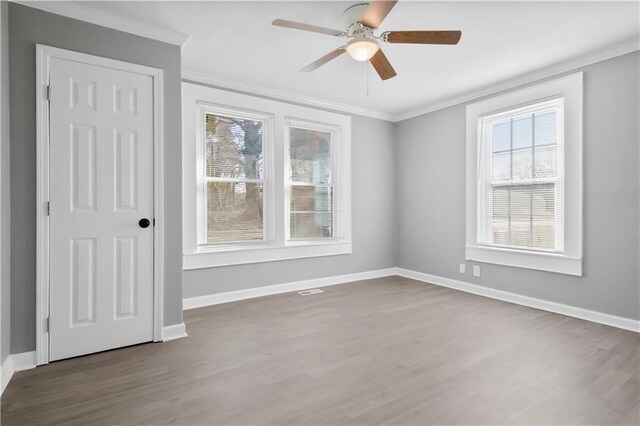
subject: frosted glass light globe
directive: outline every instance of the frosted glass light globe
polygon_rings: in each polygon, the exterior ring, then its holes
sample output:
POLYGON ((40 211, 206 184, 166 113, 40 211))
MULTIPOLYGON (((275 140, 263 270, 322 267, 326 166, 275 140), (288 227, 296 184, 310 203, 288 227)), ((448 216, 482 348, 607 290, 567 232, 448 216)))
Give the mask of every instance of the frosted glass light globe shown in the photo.
POLYGON ((359 61, 367 61, 379 50, 379 46, 376 40, 364 37, 352 39, 346 46, 346 49, 348 53, 354 60, 359 61))

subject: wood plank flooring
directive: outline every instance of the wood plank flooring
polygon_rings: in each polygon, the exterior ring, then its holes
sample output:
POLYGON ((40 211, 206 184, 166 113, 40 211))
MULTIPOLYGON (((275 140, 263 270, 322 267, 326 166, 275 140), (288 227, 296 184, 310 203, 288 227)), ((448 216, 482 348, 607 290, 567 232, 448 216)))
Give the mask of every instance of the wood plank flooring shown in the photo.
POLYGON ((16 373, 1 399, 2 424, 127 425, 175 424, 187 425, 322 424, 409 424, 416 425, 439 424, 638 424, 640 420, 639 336, 635 333, 397 277, 392 277, 324 288, 324 293, 310 296, 284 294, 185 311, 188 338, 164 343, 142 345, 49 364, 35 369, 16 373))

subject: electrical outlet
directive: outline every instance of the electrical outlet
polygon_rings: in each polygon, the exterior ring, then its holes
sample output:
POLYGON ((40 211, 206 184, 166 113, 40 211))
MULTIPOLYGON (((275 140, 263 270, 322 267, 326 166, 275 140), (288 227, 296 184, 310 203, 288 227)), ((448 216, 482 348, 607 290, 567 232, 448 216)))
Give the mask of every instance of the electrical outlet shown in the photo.
POLYGON ((466 272, 466 264, 464 263, 460 263, 459 268, 459 272, 463 274, 467 273, 466 272))
POLYGON ((474 265, 473 268, 473 276, 478 277, 480 277, 480 266, 478 265, 474 265))

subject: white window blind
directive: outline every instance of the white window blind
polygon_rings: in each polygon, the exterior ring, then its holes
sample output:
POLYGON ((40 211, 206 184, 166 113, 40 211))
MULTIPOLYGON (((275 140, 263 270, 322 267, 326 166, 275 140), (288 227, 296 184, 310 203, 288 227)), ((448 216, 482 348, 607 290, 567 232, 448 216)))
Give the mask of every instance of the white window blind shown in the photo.
POLYGON ((564 103, 562 97, 486 116, 479 118, 479 141, 478 188, 479 212, 478 241, 481 245, 551 252, 564 252, 564 103))
POLYGON ((263 158, 263 134, 264 122, 258 119, 234 115, 223 115, 206 111, 205 116, 204 143, 204 160, 203 216, 204 220, 201 244, 214 244, 259 241, 264 239, 263 220, 264 163, 263 158))

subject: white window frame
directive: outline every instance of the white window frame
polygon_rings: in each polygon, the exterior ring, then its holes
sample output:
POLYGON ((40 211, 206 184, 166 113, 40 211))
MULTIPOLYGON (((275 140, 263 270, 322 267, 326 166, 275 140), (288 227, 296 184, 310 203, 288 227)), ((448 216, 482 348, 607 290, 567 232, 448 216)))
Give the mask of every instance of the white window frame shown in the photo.
MULTIPOLYGON (((467 106, 466 163, 466 235, 465 258, 467 260, 581 276, 582 272, 582 216, 583 206, 582 153, 583 73, 579 72, 512 92, 496 96, 467 106), (564 247, 562 251, 544 251, 494 246, 483 244, 480 221, 486 219, 483 204, 480 199, 483 181, 480 177, 481 163, 486 156, 481 149, 482 118, 561 97, 564 103, 564 206, 558 206, 564 209, 564 247)), ((562 185, 562 178, 557 182, 562 185)))
POLYGON ((207 218, 205 214, 206 208, 207 180, 205 176, 205 159, 203 138, 205 134, 205 114, 211 114, 258 121, 263 121, 262 148, 264 171, 263 178, 254 182, 263 182, 263 239, 255 241, 234 242, 211 244, 207 251, 223 251, 241 247, 272 246, 274 242, 274 234, 272 217, 273 193, 273 157, 272 153, 273 145, 273 116, 269 114, 224 107, 204 102, 197 102, 199 110, 196 119, 196 137, 198 141, 196 149, 196 181, 198 194, 197 201, 197 217, 198 247, 206 245, 207 235, 207 218))
MULTIPOLYGON (((560 249, 556 250, 525 248, 519 250, 523 250, 562 253, 564 244, 564 234, 563 230, 564 220, 564 205, 562 201, 564 197, 564 169, 560 168, 556 177, 548 178, 532 178, 525 180, 511 180, 494 182, 490 179, 478 180, 478 215, 481 223, 485 223, 485 226, 478 226, 477 233, 478 245, 512 249, 512 246, 502 246, 491 242, 492 236, 491 227, 486 224, 491 221, 491 212, 489 200, 483 197, 488 197, 493 187, 498 186, 505 188, 522 185, 552 183, 555 187, 555 198, 554 202, 555 210, 555 242, 559 242, 560 249)), ((484 122, 477 125, 482 127, 481 134, 485 142, 478 141, 478 147, 479 164, 485 163, 485 170, 479 170, 478 175, 482 176, 483 171, 492 170, 493 166, 492 144, 486 141, 493 141, 492 130, 492 122, 505 118, 547 110, 551 108, 558 108, 558 121, 564 123, 564 99, 560 97, 554 97, 553 99, 538 101, 520 107, 495 114, 484 115, 478 119, 484 122)), ((564 133, 562 124, 556 127, 557 164, 564 163, 564 133)))
POLYGON ((287 147, 287 154, 285 160, 285 177, 286 181, 285 202, 285 218, 286 222, 285 231, 286 244, 292 246, 297 246, 309 244, 311 242, 317 242, 338 241, 344 233, 344 229, 346 225, 343 216, 345 191, 339 189, 343 188, 343 183, 345 171, 344 163, 339 159, 343 158, 343 149, 341 130, 339 126, 324 124, 326 123, 316 123, 296 118, 285 117, 285 147, 287 147), (331 155, 332 177, 332 194, 333 198, 332 205, 333 237, 318 239, 308 239, 300 238, 292 239, 290 236, 290 223, 291 189, 292 183, 290 173, 291 169, 290 156, 290 127, 330 133, 331 137, 330 145, 331 155))
POLYGON ((181 85, 183 89, 183 270, 323 256, 347 254, 352 253, 351 228, 351 117, 320 110, 185 82, 181 85), (202 245, 201 225, 205 219, 202 201, 199 195, 203 192, 204 166, 203 156, 204 112, 208 112, 247 117, 257 117, 265 123, 263 131, 263 151, 265 170, 264 199, 264 241, 226 244, 202 245), (288 240, 290 191, 289 180, 288 122, 302 123, 332 130, 332 164, 336 179, 336 204, 333 209, 340 212, 334 237, 320 239, 288 240))

